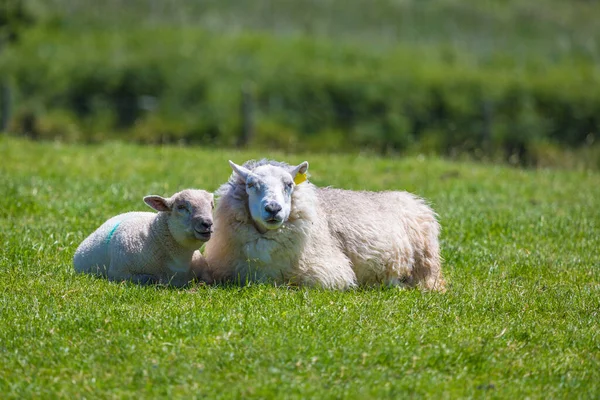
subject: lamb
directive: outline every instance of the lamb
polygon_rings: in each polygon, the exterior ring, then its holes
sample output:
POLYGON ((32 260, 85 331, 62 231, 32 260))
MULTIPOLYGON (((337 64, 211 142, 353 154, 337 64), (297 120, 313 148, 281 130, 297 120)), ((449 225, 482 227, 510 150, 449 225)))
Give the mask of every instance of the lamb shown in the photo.
POLYGON ((443 291, 445 283, 442 277, 438 237, 440 228, 434 212, 423 200, 412 194, 397 191, 377 192, 353 191, 329 188, 318 188, 307 181, 308 161, 295 166, 274 161, 247 161, 242 167, 230 161, 233 173, 228 181, 217 190, 219 199, 215 214, 215 234, 204 250, 210 273, 214 280, 271 281, 276 283, 315 286, 332 289, 345 289, 360 285, 391 285, 443 291))
POLYGON ((77 272, 92 274, 106 277, 110 280, 127 280, 142 284, 160 283, 180 287, 184 286, 196 278, 201 278, 201 274, 206 268, 206 261, 197 249, 211 238, 213 224, 212 211, 214 207, 214 199, 212 194, 203 190, 185 189, 169 198, 153 195, 144 197, 144 202, 158 212, 130 212, 110 218, 80 244, 74 256, 74 267, 77 272))

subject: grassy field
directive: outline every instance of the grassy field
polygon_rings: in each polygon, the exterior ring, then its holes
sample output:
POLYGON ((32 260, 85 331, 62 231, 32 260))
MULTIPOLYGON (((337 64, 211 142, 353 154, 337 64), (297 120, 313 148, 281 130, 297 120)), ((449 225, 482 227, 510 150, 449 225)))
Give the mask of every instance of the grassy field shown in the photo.
POLYGON ((265 154, 196 148, 142 147, 112 143, 90 147, 25 141, 2 136, 0 143, 0 388, 2 398, 239 398, 243 397, 330 398, 479 397, 502 398, 598 398, 600 390, 600 173, 579 171, 523 170, 418 157, 395 159, 344 156, 267 154, 291 162, 310 161, 313 183, 353 189, 405 189, 428 198, 439 213, 443 228, 442 245, 449 290, 444 294, 389 289, 336 292, 257 285, 248 287, 197 287, 181 290, 113 283, 73 273, 71 258, 79 242, 109 216, 128 210, 146 210, 140 198, 149 193, 165 195, 186 187, 214 189, 229 176, 227 158, 239 162, 265 154))

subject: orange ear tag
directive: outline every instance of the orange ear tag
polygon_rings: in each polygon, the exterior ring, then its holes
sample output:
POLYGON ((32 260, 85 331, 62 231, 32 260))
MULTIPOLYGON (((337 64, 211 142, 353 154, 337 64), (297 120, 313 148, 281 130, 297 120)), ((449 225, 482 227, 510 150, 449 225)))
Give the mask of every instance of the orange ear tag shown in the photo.
POLYGON ((306 181, 307 179, 307 174, 305 173, 299 173, 295 175, 294 182, 297 186, 298 185, 306 181))

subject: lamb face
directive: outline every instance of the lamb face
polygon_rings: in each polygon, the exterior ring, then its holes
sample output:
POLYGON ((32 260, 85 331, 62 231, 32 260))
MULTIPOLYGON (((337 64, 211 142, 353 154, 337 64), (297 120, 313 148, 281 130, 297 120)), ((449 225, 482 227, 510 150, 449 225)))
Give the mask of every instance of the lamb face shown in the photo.
POLYGON ((251 171, 230 161, 230 164, 233 169, 243 180, 246 186, 246 192, 248 196, 248 207, 251 216, 257 227, 264 232, 267 230, 275 230, 281 227, 288 219, 292 208, 291 200, 295 185, 294 178, 297 174, 305 174, 308 168, 308 163, 304 162, 297 166, 287 169, 281 166, 269 165, 263 165, 258 167, 251 171))
POLYGON ((205 242, 209 240, 213 231, 212 227, 213 223, 212 211, 214 207, 214 200, 212 194, 202 190, 197 190, 188 189, 175 194, 169 198, 164 198, 160 196, 148 196, 143 199, 148 205, 158 211, 169 213, 168 225, 172 235, 180 244, 186 244, 195 245, 198 241, 205 242))

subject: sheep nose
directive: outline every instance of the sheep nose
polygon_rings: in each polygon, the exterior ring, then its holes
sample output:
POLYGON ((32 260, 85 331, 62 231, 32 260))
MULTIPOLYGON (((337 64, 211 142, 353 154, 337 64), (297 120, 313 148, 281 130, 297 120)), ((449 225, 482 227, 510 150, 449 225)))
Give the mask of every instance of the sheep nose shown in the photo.
POLYGON ((213 226, 213 221, 211 220, 201 220, 196 226, 196 230, 205 232, 210 231, 212 226, 213 226))
POLYGON ((208 220, 207 221, 203 221, 201 224, 201 226, 206 228, 209 229, 212 227, 213 223, 212 221, 208 220))
POLYGON ((273 215, 277 214, 278 212, 282 210, 282 208, 279 204, 275 203, 270 203, 265 206, 265 211, 273 215))

